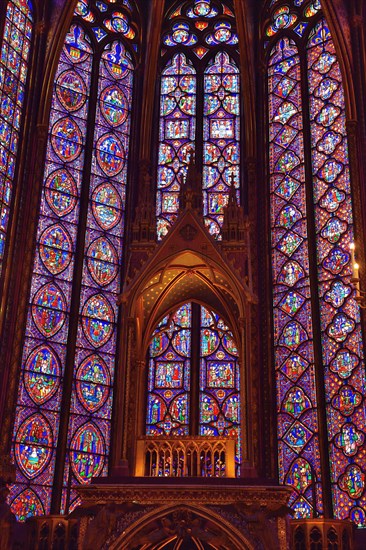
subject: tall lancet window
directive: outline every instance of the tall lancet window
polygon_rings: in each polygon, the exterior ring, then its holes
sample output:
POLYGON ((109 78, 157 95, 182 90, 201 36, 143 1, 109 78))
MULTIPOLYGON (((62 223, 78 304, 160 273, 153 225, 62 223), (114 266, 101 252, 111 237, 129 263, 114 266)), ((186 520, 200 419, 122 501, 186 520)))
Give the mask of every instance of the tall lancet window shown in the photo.
MULTIPOLYGON (((159 149, 157 163, 157 227, 158 239, 163 239, 178 216, 180 191, 185 182, 188 167, 193 155, 198 172, 202 173, 202 196, 204 220, 211 234, 219 240, 223 218, 223 209, 228 200, 230 186, 234 184, 240 199, 240 81, 238 39, 233 1, 219 2, 215 0, 190 0, 173 3, 173 7, 167 12, 162 35, 159 128, 158 133, 159 149)), ((148 435, 173 435, 230 436, 236 439, 236 463, 241 461, 239 376, 238 353, 229 330, 217 314, 195 304, 187 304, 160 322, 149 349, 149 389, 146 430, 148 435), (182 317, 187 322, 188 326, 182 325, 182 317)))
POLYGON ((124 224, 134 66, 138 47, 138 29, 135 24, 136 15, 133 2, 117 1, 111 3, 78 1, 70 29, 66 36, 55 77, 44 178, 41 198, 38 231, 13 439, 13 456, 17 469, 16 483, 11 487, 10 502, 13 511, 21 521, 32 515, 66 512, 73 509, 78 502, 73 486, 78 483, 88 483, 92 477, 106 475, 108 468, 118 314, 116 299, 119 292, 123 251, 124 224))
POLYGON ((4 27, 1 45, 0 68, 0 212, 0 277, 2 272, 9 222, 13 200, 13 190, 21 132, 20 131, 23 118, 23 108, 25 99, 27 78, 32 36, 33 8, 30 0, 10 0, 6 5, 4 27))
POLYGON ((205 221, 211 234, 220 239, 223 209, 227 202, 230 185, 233 181, 239 196, 240 180, 240 84, 238 43, 234 9, 231 1, 222 3, 215 0, 199 1, 190 0, 176 3, 167 15, 162 38, 161 59, 162 69, 160 95, 159 149, 157 173, 157 230, 159 239, 164 237, 176 218, 179 207, 179 191, 185 179, 190 158, 194 154, 197 167, 202 173, 202 189, 205 221))
MULTIPOLYGON (((149 348, 148 391, 146 414, 146 434, 152 436, 166 436, 175 437, 184 436, 231 437, 236 441, 236 463, 238 467, 241 460, 241 446, 240 377, 237 348, 232 333, 217 313, 195 303, 187 303, 163 318, 153 333, 149 348)), ((160 464, 160 475, 165 475, 164 465, 160 464)))
POLYGON ((340 519, 352 519, 359 525, 365 525, 366 499, 365 489, 364 428, 366 423, 364 403, 365 374, 359 309, 351 280, 353 271, 351 245, 354 239, 351 186, 349 168, 345 104, 341 72, 330 30, 321 10, 321 2, 317 1, 271 2, 265 45, 268 55, 269 133, 270 150, 269 159, 271 199, 274 332, 277 395, 280 481, 294 488, 290 503, 297 518, 330 515, 340 519), (326 496, 331 493, 331 502, 326 496))

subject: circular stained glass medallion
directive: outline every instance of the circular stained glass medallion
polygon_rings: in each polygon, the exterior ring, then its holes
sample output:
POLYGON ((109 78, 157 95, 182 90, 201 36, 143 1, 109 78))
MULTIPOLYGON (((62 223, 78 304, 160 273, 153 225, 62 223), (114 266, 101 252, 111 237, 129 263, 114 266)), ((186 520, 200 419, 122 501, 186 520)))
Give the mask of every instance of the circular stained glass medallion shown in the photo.
POLYGON ((78 397, 84 408, 88 411, 92 413, 102 407, 106 401, 109 395, 109 387, 111 382, 109 372, 106 364, 98 355, 94 354, 86 358, 80 365, 77 371, 76 380, 76 389, 78 397))
POLYGON ((70 451, 70 461, 73 472, 80 483, 87 483, 93 477, 97 477, 102 471, 104 464, 105 445, 103 437, 98 427, 89 422, 79 428, 74 435, 71 442, 70 451))
POLYGON ((97 222, 100 227, 105 230, 109 230, 116 226, 120 219, 122 203, 121 198, 115 187, 111 184, 107 183, 103 183, 95 189, 92 198, 92 211, 97 222))
POLYGON ((122 143, 112 134, 106 134, 98 140, 96 148, 96 154, 99 166, 107 176, 113 176, 119 173, 122 169, 124 165, 125 152, 122 143))
POLYGON ((225 23, 220 23, 215 26, 216 30, 214 34, 215 39, 219 42, 226 42, 230 39, 231 35, 230 27, 229 24, 225 23))
POLYGON ((113 309, 110 303, 104 296, 98 294, 89 298, 84 305, 83 312, 82 324, 85 336, 91 345, 95 347, 99 347, 105 344, 111 336, 113 331, 114 315, 113 309))
POLYGON ((64 108, 72 112, 76 111, 84 105, 86 101, 86 87, 84 82, 80 75, 75 70, 67 70, 58 77, 56 85, 56 91, 58 99, 64 108))
POLYGON ((27 391, 32 400, 39 406, 49 400, 55 393, 59 386, 60 367, 58 358, 52 348, 46 345, 41 345, 32 351, 28 357, 25 364, 24 383, 27 391))
POLYGON ((126 98, 124 94, 120 88, 112 84, 103 90, 100 96, 100 105, 102 113, 105 118, 110 125, 115 126, 119 126, 126 120, 128 113, 127 107, 128 107, 126 98))
POLYGON ((15 497, 11 504, 11 510, 16 517, 18 521, 23 522, 30 518, 34 516, 40 516, 45 514, 44 510, 40 500, 37 496, 32 490, 27 488, 15 497))
POLYGON ((75 207, 77 203, 77 188, 74 180, 68 171, 63 169, 54 171, 47 179, 45 186, 45 196, 48 204, 52 210, 56 215, 61 217, 71 212, 75 207))
POLYGON ((197 16, 203 16, 201 17, 207 16, 210 12, 211 9, 210 6, 209 2, 205 1, 201 1, 196 3, 193 9, 194 14, 197 16))
POLYGON ((45 267, 53 274, 59 274, 67 268, 71 260, 72 254, 72 244, 70 236, 61 224, 56 224, 47 228, 42 234, 40 238, 40 256, 45 267))
POLYGON ((26 419, 19 428, 16 436, 15 445, 15 454, 16 460, 21 470, 27 478, 32 479, 41 473, 47 465, 52 453, 53 438, 51 428, 49 423, 43 415, 36 413, 26 419))
POLYGON ((127 17, 122 13, 120 12, 114 12, 112 15, 112 19, 110 20, 106 20, 104 23, 105 25, 110 31, 115 32, 121 33, 125 35, 129 32, 130 28, 127 17))
POLYGON ((44 337, 50 337, 56 334, 61 328, 65 320, 66 302, 62 292, 58 286, 53 283, 48 283, 40 288, 33 298, 32 309, 32 315, 36 326, 44 337))
POLYGON ((100 237, 93 242, 89 247, 87 253, 87 264, 92 277, 96 283, 102 286, 109 285, 118 273, 118 257, 116 249, 109 240, 104 237, 100 237))
POLYGON ((80 155, 82 148, 82 135, 80 130, 75 121, 68 117, 64 117, 54 124, 52 131, 51 143, 56 154, 60 159, 66 162, 70 162, 75 159, 80 155))

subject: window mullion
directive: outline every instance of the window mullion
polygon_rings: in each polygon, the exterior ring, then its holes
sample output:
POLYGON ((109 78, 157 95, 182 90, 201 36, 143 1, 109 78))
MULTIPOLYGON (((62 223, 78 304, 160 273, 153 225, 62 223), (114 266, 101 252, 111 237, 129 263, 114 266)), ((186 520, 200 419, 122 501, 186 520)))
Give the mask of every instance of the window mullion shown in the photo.
POLYGON ((195 154, 195 161, 197 169, 201 174, 203 171, 203 128, 204 106, 204 74, 201 66, 201 71, 199 68, 197 71, 197 94, 196 127, 195 154))
POLYGON ((199 434, 199 402, 200 366, 200 326, 201 306, 196 303, 192 303, 192 317, 191 350, 191 384, 190 407, 190 434, 195 436, 199 434))

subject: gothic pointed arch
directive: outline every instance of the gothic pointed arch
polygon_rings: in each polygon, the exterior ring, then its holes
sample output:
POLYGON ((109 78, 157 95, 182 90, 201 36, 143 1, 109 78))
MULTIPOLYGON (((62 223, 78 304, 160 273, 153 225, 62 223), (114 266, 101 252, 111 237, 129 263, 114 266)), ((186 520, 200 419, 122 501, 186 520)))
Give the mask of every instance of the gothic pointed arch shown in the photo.
POLYGON ((244 427, 247 410, 244 386, 239 381, 251 367, 247 360, 247 337, 250 332, 250 309, 256 298, 245 279, 246 247, 242 247, 236 263, 231 260, 224 243, 215 243, 205 227, 199 214, 189 206, 180 215, 166 237, 158 244, 154 244, 141 269, 135 270, 136 263, 132 253, 127 281, 120 299, 123 309, 123 336, 125 343, 124 359, 126 366, 125 378, 128 384, 134 383, 135 391, 129 390, 129 412, 122 424, 131 421, 128 427, 117 431, 125 434, 119 456, 127 455, 131 466, 137 460, 133 450, 137 438, 146 435, 189 435, 234 437, 237 442, 237 476, 243 459, 248 460, 251 451, 247 442, 248 436, 244 427), (216 409, 214 415, 203 414, 208 401, 216 409), (190 375, 193 371, 201 373, 195 381, 190 393, 190 375), (174 362, 176 382, 168 383, 174 362), (133 365, 139 365, 136 379, 132 382, 133 365), (195 419, 189 413, 191 399, 195 413, 195 419), (172 427, 167 427, 172 417, 172 427), (197 342, 191 347, 193 339, 197 342), (178 424, 174 419, 180 417, 178 424))
POLYGON ((250 532, 244 520, 236 526, 232 524, 229 517, 223 517, 224 512, 193 504, 187 504, 178 506, 169 504, 159 505, 152 510, 147 510, 142 514, 137 511, 128 518, 125 524, 121 522, 120 526, 115 529, 109 538, 108 542, 109 548, 116 549, 123 545, 129 545, 134 548, 149 550, 153 548, 172 548, 176 545, 186 544, 190 549, 201 548, 208 550, 226 549, 231 550, 252 550, 262 543, 250 532))

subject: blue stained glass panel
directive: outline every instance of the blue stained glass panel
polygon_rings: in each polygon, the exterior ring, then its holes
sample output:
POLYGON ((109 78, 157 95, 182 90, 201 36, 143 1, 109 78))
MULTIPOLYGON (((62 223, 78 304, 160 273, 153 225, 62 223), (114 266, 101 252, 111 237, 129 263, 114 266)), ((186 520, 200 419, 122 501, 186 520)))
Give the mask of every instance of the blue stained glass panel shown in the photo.
POLYGON ((196 72, 191 63, 183 54, 176 54, 164 69, 161 78, 160 107, 158 168, 157 185, 157 230, 159 239, 163 238, 176 218, 179 207, 179 193, 181 186, 185 179, 190 158, 194 150, 194 142, 196 135, 196 72))
POLYGON ((227 203, 230 186, 234 185, 238 190, 240 186, 240 177, 239 173, 240 159, 240 80, 239 69, 227 53, 221 52, 208 65, 205 70, 204 81, 203 160, 203 200, 205 221, 211 234, 218 237, 223 220, 223 209, 227 203))

